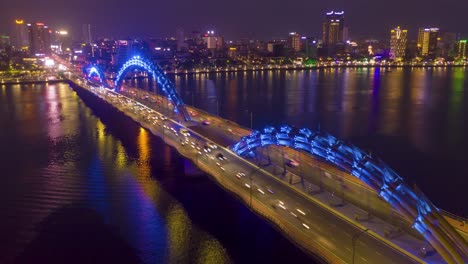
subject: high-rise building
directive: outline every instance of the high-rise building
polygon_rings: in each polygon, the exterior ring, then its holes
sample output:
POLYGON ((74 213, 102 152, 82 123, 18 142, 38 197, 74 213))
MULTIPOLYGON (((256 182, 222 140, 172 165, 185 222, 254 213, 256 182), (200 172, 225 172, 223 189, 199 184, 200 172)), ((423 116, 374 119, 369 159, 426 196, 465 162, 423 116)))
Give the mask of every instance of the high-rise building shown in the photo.
POLYGON ((29 53, 32 55, 41 56, 50 54, 51 50, 51 30, 43 23, 39 23, 28 24, 29 43, 30 43, 29 53))
POLYGON ((401 61, 404 57, 407 45, 407 30, 405 29, 401 29, 398 25, 398 27, 391 30, 390 33, 390 59, 398 61, 401 61))
POLYGON ((82 27, 83 39, 84 43, 89 44, 93 42, 91 28, 91 24, 83 24, 82 27))
POLYGON ((439 28, 420 28, 419 27, 417 47, 418 45, 419 54, 424 57, 428 57, 433 58, 436 56, 437 48, 437 44, 439 37, 439 28))
POLYGON ((465 39, 463 40, 459 40, 458 43, 458 48, 457 57, 460 59, 466 59, 467 47, 467 40, 465 39))
POLYGON ((324 46, 330 46, 338 44, 343 42, 344 19, 344 12, 342 11, 340 12, 332 11, 327 13, 326 14, 326 18, 322 25, 322 42, 324 46))
POLYGON ((289 48, 290 48, 297 52, 301 50, 301 38, 299 34, 295 32, 290 32, 288 38, 288 44, 289 48))
POLYGON ((16 19, 14 24, 12 40, 12 44, 15 50, 24 50, 28 49, 29 43, 28 30, 27 26, 24 21, 24 20, 20 19, 16 19))
POLYGON ((217 39, 215 35, 214 36, 214 31, 210 31, 210 29, 203 37, 203 41, 205 44, 207 49, 216 49, 217 45, 217 39))

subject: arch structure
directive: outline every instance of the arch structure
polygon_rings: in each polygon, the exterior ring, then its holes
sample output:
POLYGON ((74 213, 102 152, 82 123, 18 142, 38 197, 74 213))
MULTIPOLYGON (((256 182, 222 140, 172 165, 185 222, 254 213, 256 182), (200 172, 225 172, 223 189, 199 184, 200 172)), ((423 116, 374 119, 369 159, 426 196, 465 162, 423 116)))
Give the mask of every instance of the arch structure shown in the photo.
POLYGON ((411 223, 413 228, 419 232, 448 263, 467 263, 468 255, 468 244, 452 226, 441 215, 438 208, 431 203, 420 191, 415 191, 407 185, 401 177, 382 161, 371 156, 353 145, 344 142, 327 133, 320 131, 312 131, 307 128, 298 129, 284 124, 278 129, 269 125, 261 131, 254 131, 248 136, 244 137, 232 147, 233 151, 241 156, 251 155, 256 148, 271 145, 282 146, 306 152, 311 155, 342 169, 351 175, 363 181, 411 223))
POLYGON ((182 100, 177 93, 175 86, 172 82, 164 73, 162 69, 158 66, 149 61, 138 56, 135 56, 130 59, 122 66, 117 75, 115 82, 114 90, 119 93, 121 86, 126 74, 131 70, 136 68, 141 69, 147 72, 152 79, 157 81, 157 82, 168 99, 174 107, 174 112, 182 114, 182 115, 186 121, 190 121, 190 116, 182 100))
POLYGON ((84 72, 86 76, 86 77, 89 81, 93 76, 97 76, 98 77, 100 82, 104 87, 109 88, 109 86, 106 80, 106 78, 103 70, 97 65, 95 65, 91 64, 84 68, 84 72))

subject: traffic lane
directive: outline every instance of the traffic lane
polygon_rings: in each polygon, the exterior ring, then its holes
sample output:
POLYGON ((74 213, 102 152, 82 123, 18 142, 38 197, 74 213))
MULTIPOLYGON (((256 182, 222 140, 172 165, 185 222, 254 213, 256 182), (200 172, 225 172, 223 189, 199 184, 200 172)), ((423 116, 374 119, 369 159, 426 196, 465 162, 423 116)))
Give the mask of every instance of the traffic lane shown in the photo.
MULTIPOLYGON (((418 240, 418 239, 407 234, 407 236, 405 238, 406 240, 411 241, 411 248, 406 248, 411 252, 418 252, 419 246, 421 245, 422 241, 418 240)), ((347 193, 348 198, 357 199, 362 199, 362 198, 359 193, 351 193, 347 192, 346 195, 347 193)), ((307 176, 314 174, 312 173, 317 173, 317 170, 315 169, 308 172, 307 170, 302 170, 302 175, 307 176)), ((335 180, 332 180, 333 184, 330 185, 334 185, 341 184, 335 180)), ((274 165, 272 165, 268 166, 269 167, 274 165)), ((311 178, 309 177, 304 177, 307 178, 311 178)), ((265 169, 269 169, 267 167, 265 169)))
POLYGON ((196 125, 197 126, 193 126, 187 127, 190 129, 211 140, 215 143, 223 147, 229 147, 236 143, 233 139, 218 131, 212 130, 212 126, 208 126, 196 125))
MULTIPOLYGON (((340 175, 337 175, 332 172, 328 171, 322 167, 318 167, 306 164, 301 158, 300 160, 300 165, 296 167, 287 166, 287 171, 305 179, 307 181, 315 185, 320 184, 329 192, 344 192, 344 198, 349 202, 360 208, 367 210, 371 207, 373 215, 385 219, 390 216, 395 216, 397 212, 387 203, 384 202, 370 187, 362 185, 352 180, 353 176, 345 177, 344 172, 340 175)), ((281 163, 282 155, 279 151, 274 151, 270 150, 268 153, 270 154, 271 160, 276 160, 276 163, 281 163)), ((413 236, 417 235, 411 227, 409 227, 405 230, 414 242, 414 243, 419 244, 423 243, 421 240, 413 236)), ((397 225, 401 222, 405 222, 404 218, 395 218, 391 224, 397 225)), ((272 163, 277 166, 282 169, 282 165, 272 163)), ((261 155, 261 153, 257 152, 258 155, 265 158, 265 155, 261 155)), ((412 249, 417 252, 418 248, 412 249)))
MULTIPOLYGON (((254 176, 252 180, 252 186, 248 176, 238 179, 234 174, 245 169, 243 164, 225 164, 220 164, 225 167, 224 175, 233 181, 238 183, 246 192, 252 192, 254 198, 263 202, 266 206, 271 207, 277 200, 281 200, 288 207, 290 207, 294 213, 294 208, 302 208, 304 212, 308 210, 303 206, 294 206, 293 198, 289 197, 285 194, 282 193, 279 187, 273 187, 276 183, 265 183, 254 176), (275 189, 275 193, 273 197, 267 194, 268 185, 271 188, 275 189), (255 189, 259 186, 265 192, 265 196, 255 189), (249 188, 244 184, 249 184, 251 188, 249 188)), ((303 232, 308 232, 308 234, 303 233, 308 237, 326 244, 326 248, 338 254, 339 257, 346 260, 346 254, 341 254, 340 252, 336 252, 336 246, 333 244, 339 241, 344 241, 340 236, 330 238, 330 233, 322 225, 316 224, 317 222, 328 223, 325 219, 321 219, 321 215, 315 215, 311 213, 307 213, 310 217, 307 219, 300 217, 299 218, 291 214, 291 210, 289 208, 283 209, 276 205, 278 213, 283 214, 283 218, 297 226, 297 228, 303 232), (310 229, 307 229, 301 224, 306 222, 310 229), (318 218, 318 220, 310 219, 311 218, 318 218)), ((296 215, 301 214, 296 211, 296 215)), ((246 172, 247 175, 252 172, 246 172)))
MULTIPOLYGON (((258 178, 254 181, 259 181, 259 184, 274 186, 276 190, 275 194, 279 199, 283 199, 285 204, 296 205, 300 207, 305 207, 304 204, 309 204, 308 209, 312 212, 308 215, 319 217, 314 219, 309 219, 310 222, 320 223, 320 229, 326 229, 325 233, 321 233, 322 236, 331 238, 323 241, 328 245, 330 249, 334 248, 333 244, 342 243, 341 248, 345 248, 346 246, 350 246, 352 236, 361 231, 347 222, 337 217, 326 210, 304 199, 296 194, 293 194, 294 199, 290 199, 291 195, 280 186, 276 185, 273 181, 262 182, 264 181, 258 178)), ((400 253, 394 254, 394 250, 388 247, 387 245, 380 242, 380 251, 385 253, 383 255, 391 255, 392 260, 387 263, 417 263, 400 253), (399 262, 394 262, 395 259, 399 262)), ((367 256, 370 259, 375 258, 376 261, 382 257, 374 253, 375 257, 367 256)), ((231 169, 227 166, 225 164, 226 170, 231 169)), ((286 214, 285 217, 289 217, 286 214)))

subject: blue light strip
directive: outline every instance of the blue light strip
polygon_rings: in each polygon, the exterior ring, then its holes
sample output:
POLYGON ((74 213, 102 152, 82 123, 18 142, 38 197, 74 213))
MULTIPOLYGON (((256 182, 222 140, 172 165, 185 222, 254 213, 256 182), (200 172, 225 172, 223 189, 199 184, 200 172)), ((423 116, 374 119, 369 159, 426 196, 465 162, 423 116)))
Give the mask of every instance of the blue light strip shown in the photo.
POLYGON ((93 76, 98 76, 99 79, 103 86, 108 88, 109 86, 107 83, 104 72, 101 70, 99 66, 95 65, 87 65, 89 66, 85 67, 87 75, 88 80, 89 79, 93 76))
POLYGON ((134 56, 125 63, 119 71, 116 78, 115 83, 114 89, 116 92, 120 91, 121 86, 125 76, 131 69, 138 68, 145 70, 153 79, 157 81, 162 91, 166 94, 167 98, 171 103, 174 107, 174 113, 181 113, 184 117, 186 121, 190 121, 190 116, 182 100, 177 93, 174 84, 170 80, 164 73, 160 67, 147 60, 142 58, 139 56, 134 56))
POLYGON ((344 143, 333 136, 327 133, 320 131, 312 131, 307 128, 296 129, 284 124, 279 130, 272 126, 268 126, 263 129, 263 133, 254 130, 251 135, 244 137, 232 147, 233 151, 241 156, 251 155, 256 148, 271 145, 282 146, 304 151, 318 158, 328 162, 338 167, 361 180, 376 191, 380 197, 381 197, 395 208, 400 208, 408 218, 415 222, 413 227, 421 233, 426 231, 429 227, 425 225, 423 220, 426 215, 438 210, 430 201, 425 198, 423 194, 418 195, 404 183, 403 179, 384 163, 378 159, 373 158, 368 154, 353 145, 344 143))

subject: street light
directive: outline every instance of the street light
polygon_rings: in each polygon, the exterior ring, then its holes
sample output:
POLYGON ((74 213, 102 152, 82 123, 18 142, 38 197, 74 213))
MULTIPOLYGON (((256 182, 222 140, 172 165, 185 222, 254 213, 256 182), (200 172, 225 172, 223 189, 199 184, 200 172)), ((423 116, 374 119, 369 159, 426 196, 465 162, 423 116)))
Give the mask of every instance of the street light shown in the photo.
POLYGON ((352 264, 356 263, 354 262, 355 256, 355 249, 356 243, 360 236, 370 230, 367 227, 365 230, 361 230, 359 233, 355 234, 352 238, 352 244, 353 248, 352 257, 352 264))

